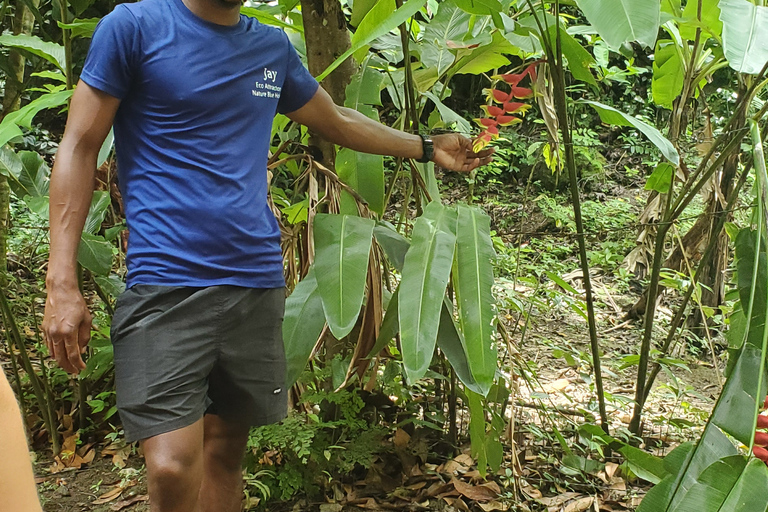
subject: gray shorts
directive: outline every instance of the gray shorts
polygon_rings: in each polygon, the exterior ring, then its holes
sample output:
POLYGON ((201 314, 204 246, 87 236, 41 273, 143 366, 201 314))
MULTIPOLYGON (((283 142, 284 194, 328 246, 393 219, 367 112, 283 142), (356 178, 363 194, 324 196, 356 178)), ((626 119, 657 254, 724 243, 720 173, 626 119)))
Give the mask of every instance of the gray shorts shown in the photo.
POLYGON ((270 424, 282 420, 287 415, 287 395, 284 383, 286 367, 282 330, 285 300, 285 289, 255 289, 230 286, 215 286, 204 288, 134 285, 119 297, 111 328, 116 376, 117 405, 127 441, 141 440, 193 424, 205 414, 215 414, 232 421, 254 425, 270 424))

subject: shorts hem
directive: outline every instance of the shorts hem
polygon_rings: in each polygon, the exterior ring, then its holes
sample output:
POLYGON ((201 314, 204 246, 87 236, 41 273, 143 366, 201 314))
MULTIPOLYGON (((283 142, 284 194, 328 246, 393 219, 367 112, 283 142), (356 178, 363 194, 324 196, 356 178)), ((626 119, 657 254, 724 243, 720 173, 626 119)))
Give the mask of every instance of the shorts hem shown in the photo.
POLYGON ((214 410, 212 411, 206 411, 207 414, 218 416, 226 421, 238 422, 242 424, 246 424, 251 427, 256 427, 269 425, 278 423, 287 417, 287 411, 283 411, 278 413, 268 415, 251 417, 249 418, 238 417, 235 415, 222 414, 214 410))
POLYGON ((202 418, 204 413, 200 412, 152 426, 148 427, 128 428, 124 426, 125 436, 126 442, 142 441, 152 437, 184 428, 193 424, 202 418))

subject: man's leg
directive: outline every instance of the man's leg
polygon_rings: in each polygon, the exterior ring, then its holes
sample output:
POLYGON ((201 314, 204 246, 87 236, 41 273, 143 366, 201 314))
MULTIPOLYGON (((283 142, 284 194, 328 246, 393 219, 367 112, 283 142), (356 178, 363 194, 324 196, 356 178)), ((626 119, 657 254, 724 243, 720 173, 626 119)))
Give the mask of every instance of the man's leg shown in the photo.
POLYGON ((204 464, 202 484, 200 490, 200 512, 237 512, 241 510, 243 497, 242 488, 243 483, 242 470, 242 462, 250 428, 243 424, 229 422, 216 415, 208 414, 204 418, 204 464))
POLYGON ((142 440, 142 447, 146 461, 151 512, 200 512, 198 498, 203 475, 203 460, 204 420, 200 419, 190 426, 142 440))

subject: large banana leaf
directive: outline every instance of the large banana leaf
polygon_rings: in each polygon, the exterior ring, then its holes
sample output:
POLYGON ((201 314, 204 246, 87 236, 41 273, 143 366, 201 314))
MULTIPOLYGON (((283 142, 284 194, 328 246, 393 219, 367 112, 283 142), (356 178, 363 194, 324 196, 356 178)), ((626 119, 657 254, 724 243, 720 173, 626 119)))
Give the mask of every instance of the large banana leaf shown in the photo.
POLYGON ((492 290, 494 276, 492 262, 495 256, 490 234, 490 218, 477 208, 460 204, 456 207, 458 211, 457 232, 457 253, 454 277, 461 329, 464 335, 468 360, 472 374, 482 390, 481 394, 486 395, 493 384, 497 366, 497 352, 492 346, 493 305, 494 301, 492 290))
POLYGON ((587 19, 609 46, 617 50, 623 43, 636 41, 647 47, 653 47, 657 37, 660 21, 660 0, 576 0, 576 4, 580 7, 587 19))
POLYGON ((448 46, 449 41, 463 41, 469 31, 470 14, 458 8, 454 0, 447 0, 440 3, 437 13, 424 30, 424 36, 419 46, 422 64, 427 68, 435 67, 439 77, 453 64, 455 58, 454 54, 448 46))
POLYGON ((282 330, 287 363, 286 386, 290 387, 294 384, 306 366, 308 360, 325 324, 322 302, 318 289, 314 268, 310 268, 308 274, 298 283, 290 296, 286 299, 285 314, 282 330))
POLYGON ((681 94, 683 88, 684 74, 683 65, 676 47, 676 43, 669 40, 660 40, 656 47, 653 69, 652 91, 654 102, 658 105, 671 110, 675 99, 681 94))
MULTIPOLYGON (((374 212, 383 215, 384 205, 384 161, 382 156, 364 153, 342 148, 337 155, 336 162, 336 168, 339 178, 357 192, 368 203, 368 207, 374 212)), ((354 199, 344 190, 342 200, 346 205, 345 213, 356 214, 357 207, 354 199)))
POLYGON ((315 266, 318 288, 329 328, 335 337, 340 339, 350 333, 358 318, 365 291, 365 284, 373 231, 375 224, 373 220, 354 216, 319 214, 314 219, 314 237, 316 253, 315 266))
POLYGON ((414 224, 411 247, 405 257, 400 286, 398 309, 403 361, 408 382, 413 383, 423 377, 427 370, 435 349, 443 300, 449 279, 455 251, 457 214, 455 209, 445 207, 440 202, 432 202, 425 209, 423 215, 418 218, 414 224))
POLYGON ((690 41, 695 40, 696 26, 703 29, 702 36, 710 35, 719 38, 722 33, 723 25, 720 19, 720 15, 719 0, 701 0, 701 23, 698 22, 698 12, 699 0, 690 0, 686 5, 682 15, 686 22, 680 24, 680 33, 682 37, 690 41))
POLYGON ((763 363, 765 358, 764 347, 768 274, 766 270, 764 247, 760 252, 759 265, 755 273, 755 260, 757 236, 750 229, 744 229, 736 236, 736 254, 740 293, 743 310, 752 312, 752 320, 735 364, 701 438, 678 471, 670 475, 648 493, 637 512, 720 512, 724 511, 765 512, 768 507, 768 499, 756 499, 746 490, 751 483, 768 481, 768 471, 764 464, 749 463, 724 433, 728 433, 742 444, 750 445, 755 430, 754 415, 768 388, 768 380, 763 363))
POLYGON ((746 0, 720 0, 720 19, 723 23, 723 40, 724 52, 730 66, 737 71, 749 74, 758 74, 768 60, 768 7, 758 6, 746 0))

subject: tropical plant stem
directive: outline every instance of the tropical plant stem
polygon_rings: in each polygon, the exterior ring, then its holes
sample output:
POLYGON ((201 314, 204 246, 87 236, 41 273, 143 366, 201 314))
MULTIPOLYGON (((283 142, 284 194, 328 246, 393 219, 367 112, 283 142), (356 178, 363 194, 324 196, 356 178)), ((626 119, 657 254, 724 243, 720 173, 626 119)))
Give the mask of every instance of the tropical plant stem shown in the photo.
MULTIPOLYGON (((599 341, 597 335, 596 320, 589 264, 586 247, 585 232, 581 209, 580 197, 574 151, 567 108, 566 87, 561 45, 561 35, 559 25, 556 31, 556 49, 551 48, 551 44, 545 44, 549 60, 554 65, 550 65, 551 75, 554 87, 555 106, 565 149, 566 166, 569 174, 569 184, 574 215, 577 232, 577 239, 586 301, 588 325, 596 391, 602 429, 609 434, 609 428, 606 409, 601 366, 599 341)), ((559 21, 559 1, 555 1, 555 19, 559 21)), ((549 42, 544 38, 545 43, 549 42)))

